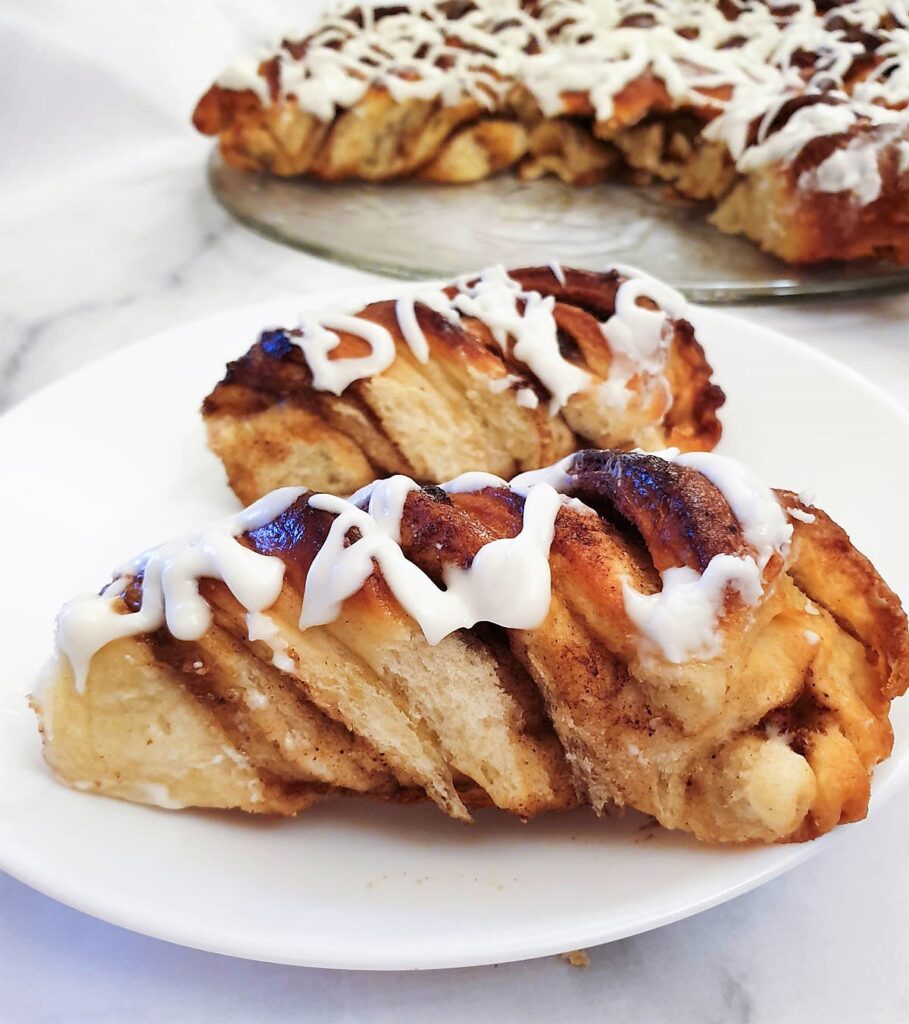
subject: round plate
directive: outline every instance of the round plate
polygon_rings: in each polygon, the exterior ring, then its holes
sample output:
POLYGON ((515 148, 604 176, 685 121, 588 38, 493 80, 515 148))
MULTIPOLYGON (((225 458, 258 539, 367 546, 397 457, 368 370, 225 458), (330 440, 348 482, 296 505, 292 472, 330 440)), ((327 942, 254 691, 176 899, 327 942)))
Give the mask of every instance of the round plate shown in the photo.
MULTIPOLYGON (((53 897, 119 925, 199 948, 264 960, 327 967, 385 969, 454 967, 528 958, 624 937, 694 913, 752 888, 809 857, 831 840, 772 848, 718 849, 652 827, 635 815, 602 821, 584 810, 522 823, 495 812, 482 812, 473 828, 450 822, 431 806, 400 807, 340 798, 287 821, 216 812, 162 811, 70 791, 53 780, 41 761, 36 723, 24 698, 51 646, 53 616, 67 596, 105 583, 109 569, 138 550, 236 506, 217 461, 206 449, 197 406, 231 359, 245 350, 262 327, 292 321, 300 307, 356 296, 351 292, 267 303, 192 324, 127 349, 50 387, 0 419, 0 477, 5 485, 0 530, 5 542, 0 617, 6 628, 0 702, 0 867, 53 897)), ((909 593, 907 460, 893 457, 909 444, 909 422, 902 411, 852 372, 792 340, 715 311, 695 309, 692 317, 728 396, 723 450, 748 460, 774 485, 813 490, 895 586, 909 593)), ((881 803, 909 773, 909 702, 894 709, 897 743, 893 757, 876 772, 873 805, 881 803)), ((388 287, 355 293, 365 298, 388 294, 388 287)))
POLYGON ((551 178, 525 183, 508 174, 472 185, 454 186, 409 181, 381 184, 289 180, 228 167, 214 150, 209 163, 209 180, 215 196, 234 217, 269 237, 323 257, 404 278, 453 277, 468 267, 493 265, 524 266, 558 260, 566 265, 597 269, 614 262, 636 265, 680 289, 696 301, 729 302, 759 297, 876 290, 909 286, 909 268, 871 261, 815 267, 793 267, 766 255, 744 239, 723 234, 708 223, 706 205, 667 199, 665 185, 635 187, 619 182, 578 189, 551 178))

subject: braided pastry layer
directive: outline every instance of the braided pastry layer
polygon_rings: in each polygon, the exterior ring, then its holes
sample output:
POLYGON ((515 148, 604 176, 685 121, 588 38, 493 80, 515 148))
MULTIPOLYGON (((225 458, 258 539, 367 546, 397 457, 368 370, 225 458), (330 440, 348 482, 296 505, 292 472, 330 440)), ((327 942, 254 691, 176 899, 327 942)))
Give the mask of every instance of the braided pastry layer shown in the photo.
POLYGON ((100 597, 77 600, 60 613, 60 652, 34 702, 41 718, 46 759, 61 779, 79 788, 164 806, 202 805, 291 814, 328 793, 359 793, 394 800, 431 799, 454 818, 467 819, 469 807, 491 804, 523 816, 585 802, 598 812, 617 804, 650 813, 662 824, 713 842, 805 840, 865 816, 873 767, 891 751, 889 704, 909 684, 909 633, 900 603, 838 525, 791 494, 758 488, 740 467, 716 456, 655 456, 592 449, 511 485, 474 474, 439 489, 395 478, 348 502, 296 489, 272 496, 224 529, 170 545, 126 568, 100 597))
POLYGON ((878 257, 909 261, 909 120, 909 11, 904 0, 799 0, 781 5, 749 0, 413 0, 384 7, 339 3, 330 8, 312 33, 233 64, 200 100, 192 118, 199 131, 217 137, 225 160, 236 167, 289 176, 380 181, 405 177, 468 183, 511 168, 525 179, 551 173, 574 185, 593 184, 622 167, 669 182, 680 195, 713 205, 713 222, 724 231, 744 234, 767 251, 793 263, 878 257))
POLYGON ((393 299, 369 304, 352 318, 312 317, 297 329, 265 332, 247 354, 233 364, 202 405, 211 447, 224 463, 231 487, 247 503, 275 488, 302 483, 314 490, 347 495, 379 476, 401 473, 421 481, 442 481, 469 470, 484 470, 505 477, 546 465, 583 446, 711 449, 722 433, 717 411, 724 399, 685 313, 683 298, 654 280, 624 269, 601 273, 546 266, 508 272, 495 268, 438 292, 411 292, 409 310, 393 299), (326 379, 337 366, 359 356, 365 363, 340 381, 326 379), (383 340, 389 346, 384 370, 365 364, 383 340), (335 326, 329 338, 321 325, 335 326), (378 327, 381 336, 363 339, 378 327))

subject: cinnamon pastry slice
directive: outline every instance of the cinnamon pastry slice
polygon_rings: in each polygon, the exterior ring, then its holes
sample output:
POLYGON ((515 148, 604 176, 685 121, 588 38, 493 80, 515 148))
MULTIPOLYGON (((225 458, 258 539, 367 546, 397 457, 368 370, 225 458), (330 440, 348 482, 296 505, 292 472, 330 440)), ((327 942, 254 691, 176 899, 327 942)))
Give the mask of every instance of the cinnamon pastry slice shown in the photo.
POLYGON ((717 228, 745 236, 790 264, 878 257, 909 262, 909 17, 901 0, 800 0, 788 4, 753 0, 413 0, 384 6, 341 0, 330 5, 312 32, 233 63, 198 102, 192 119, 199 132, 217 137, 224 160, 238 168, 326 180, 419 178, 437 182, 472 182, 509 169, 525 179, 553 173, 574 186, 597 182, 622 169, 668 182, 679 195, 702 202, 717 228))
POLYGON ((304 313, 296 328, 266 331, 245 356, 228 366, 227 374, 203 403, 210 446, 223 461, 231 487, 245 503, 275 488, 302 483, 313 489, 348 495, 378 476, 400 473, 428 483, 481 469, 505 477, 551 463, 582 446, 710 449, 722 432, 717 412, 724 399, 686 315, 686 302, 677 292, 636 271, 621 268, 598 273, 555 266, 508 271, 496 266, 444 288, 417 287, 394 299, 372 303, 363 308, 304 313))
POLYGON ((250 811, 291 813, 328 794, 357 793, 398 800, 429 798, 452 817, 467 820, 470 806, 493 805, 522 816, 587 802, 597 811, 627 805, 710 842, 805 840, 865 816, 873 767, 891 751, 889 705, 909 684, 909 633, 900 602, 837 524, 787 491, 772 492, 729 457, 672 450, 659 456, 589 449, 507 483, 483 472, 424 489, 402 475, 374 483, 348 500, 298 489, 276 491, 239 515, 147 553, 122 569, 100 595, 75 598, 59 614, 56 656, 33 703, 41 719, 46 760, 61 780, 77 788, 163 806, 237 807, 250 811))

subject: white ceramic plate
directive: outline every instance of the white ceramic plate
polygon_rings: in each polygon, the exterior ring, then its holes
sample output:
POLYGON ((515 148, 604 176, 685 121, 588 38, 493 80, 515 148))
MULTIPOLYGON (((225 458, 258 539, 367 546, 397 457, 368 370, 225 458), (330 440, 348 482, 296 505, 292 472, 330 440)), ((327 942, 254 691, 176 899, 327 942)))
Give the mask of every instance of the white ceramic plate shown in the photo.
MULTIPOLYGON (((361 801, 331 801, 293 821, 258 820, 237 814, 156 810, 72 792, 54 782, 41 763, 37 730, 24 698, 51 645, 53 616, 64 598, 106 582, 108 569, 148 545, 235 506, 216 460, 207 452, 197 408, 228 360, 246 350, 260 328, 292 320, 300 307, 340 297, 336 294, 262 304, 192 324, 116 354, 45 390, 0 419, 1 532, 4 552, 0 601, 4 662, 0 693, 0 867, 53 897, 119 925, 196 947, 263 960, 328 967, 384 969, 451 967, 528 958, 617 939, 684 917, 748 890, 811 856, 831 840, 778 848, 714 849, 643 825, 639 817, 600 821, 587 812, 545 817, 524 825, 490 811, 471 828, 450 822, 432 807, 392 807, 361 801)), ((909 478, 909 418, 854 373, 797 343, 714 310, 695 310, 693 318, 728 397, 722 450, 750 461, 773 485, 812 490, 898 590, 909 594, 909 478)), ((896 750, 876 774, 873 805, 879 805, 909 773, 909 707, 895 707, 896 750)))

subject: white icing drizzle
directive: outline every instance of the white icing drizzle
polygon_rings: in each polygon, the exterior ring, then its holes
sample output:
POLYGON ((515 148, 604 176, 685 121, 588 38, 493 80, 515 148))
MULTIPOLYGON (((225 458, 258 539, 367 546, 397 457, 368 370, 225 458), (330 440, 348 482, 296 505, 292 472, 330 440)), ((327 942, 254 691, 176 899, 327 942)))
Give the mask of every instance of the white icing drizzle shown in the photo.
POLYGON ((411 491, 419 490, 419 486, 412 479, 400 474, 380 481, 376 481, 362 488, 349 499, 351 504, 366 504, 368 515, 374 519, 380 531, 396 544, 400 544, 400 523, 407 496, 411 491))
POLYGON ((198 591, 198 579, 205 577, 221 580, 249 612, 265 611, 278 597, 283 583, 285 564, 278 558, 258 554, 236 541, 236 537, 273 521, 305 491, 301 488, 283 488, 272 492, 241 512, 147 552, 116 570, 113 582, 99 594, 80 594, 64 605, 57 618, 57 645, 67 656, 73 668, 77 691, 83 689, 92 655, 114 639, 154 632, 165 625, 176 639, 193 640, 203 636, 211 622, 211 610, 198 591), (141 571, 143 575, 141 607, 135 612, 118 613, 119 597, 127 583, 141 571))
POLYGON ((738 169, 744 172, 753 171, 776 161, 791 162, 811 139, 847 132, 857 122, 854 110, 846 103, 817 103, 797 109, 781 128, 771 133, 770 127, 787 100, 793 99, 799 92, 792 90, 780 91, 775 86, 765 89, 755 89, 748 98, 713 121, 704 131, 705 137, 725 142, 736 162, 738 169), (761 118, 756 141, 751 143, 747 141, 751 126, 757 118, 761 118))
MULTIPOLYGON (((433 645, 454 631, 486 620, 510 628, 527 629, 539 626, 549 609, 551 583, 548 554, 562 497, 550 486, 536 486, 526 499, 521 530, 515 537, 496 540, 481 547, 467 569, 447 567, 442 590, 404 555, 399 545, 401 518, 408 493, 419 488, 409 477, 397 476, 371 484, 348 500, 322 494, 310 496, 309 507, 332 512, 336 517, 308 572, 299 623, 301 629, 334 621, 344 601, 360 590, 377 564, 390 590, 433 645), (361 536, 347 544, 348 534, 355 527, 361 536), (354 501, 368 505, 364 511, 354 501)), ((147 552, 121 569, 102 595, 81 595, 65 605, 58 618, 57 644, 73 666, 78 690, 83 690, 92 655, 116 638, 150 633, 165 625, 178 640, 198 640, 211 625, 211 611, 197 589, 201 577, 221 579, 246 609, 249 640, 268 643, 277 668, 290 672, 295 667, 279 625, 264 612, 280 595, 285 567, 279 558, 260 554, 239 543, 237 536, 271 522, 304 492, 290 487, 268 496, 238 515, 147 552), (143 573, 141 609, 121 615, 114 609, 125 586, 139 571, 143 573)), ((468 473, 444 485, 451 494, 509 485, 491 474, 468 473)), ((264 707, 267 698, 250 694, 249 707, 264 707)))
POLYGON ((598 515, 595 511, 576 497, 568 497, 563 493, 571 488, 572 482, 570 470, 576 457, 573 453, 551 465, 537 470, 527 471, 513 478, 508 486, 516 493, 526 498, 531 488, 540 485, 552 487, 560 493, 563 506, 585 515, 598 515))
POLYGON ((311 372, 315 389, 340 395, 353 381, 383 373, 396 359, 396 348, 391 333, 383 326, 358 317, 326 311, 320 314, 306 312, 300 313, 300 327, 302 331, 299 343, 311 372), (367 341, 372 349, 366 356, 330 359, 329 355, 340 343, 340 338, 336 331, 343 331, 367 341))
POLYGON ((510 482, 511 489, 516 493, 526 497, 532 487, 542 485, 547 485, 562 493, 571 487, 571 479, 570 472, 575 459, 575 454, 570 454, 552 465, 535 470, 527 471, 516 476, 510 482))
POLYGON ((396 315, 398 323, 405 341, 418 361, 425 364, 429 361, 429 345, 424 333, 419 325, 415 309, 415 300, 412 294, 401 296, 396 303, 396 315))
POLYGON ((462 474, 450 481, 441 485, 442 489, 448 494, 471 493, 483 490, 487 488, 508 487, 508 482, 493 474, 475 471, 462 474))
POLYGON ((532 410, 538 408, 539 404, 539 399, 535 392, 528 387, 517 389, 515 401, 518 406, 532 410))
POLYGON ((797 507, 790 507, 786 509, 787 513, 791 518, 807 524, 815 523, 816 519, 815 515, 804 511, 797 507))
POLYGON ((556 321, 554 316, 555 298, 532 291, 525 291, 500 265, 485 270, 472 282, 463 281, 452 303, 460 313, 479 319, 487 326, 502 351, 524 364, 552 395, 549 411, 554 412, 566 404, 570 397, 586 388, 590 381, 589 375, 563 358, 559 350, 556 321))
POLYGON ((493 378, 488 381, 488 389, 491 393, 500 394, 508 390, 514 382, 520 379, 511 374, 498 378, 493 378))
POLYGON ((720 490, 742 528, 744 539, 756 551, 758 568, 763 570, 773 555, 785 553, 791 540, 793 529, 775 495, 752 470, 736 460, 716 453, 694 452, 679 454, 677 449, 669 449, 667 460, 695 470, 707 478, 720 490))
MULTIPOLYGON (((417 317, 416 303, 424 304, 455 324, 464 316, 477 318, 485 324, 505 356, 522 364, 550 393, 549 412, 553 416, 576 394, 592 387, 590 374, 563 358, 559 348, 554 297, 523 289, 500 265, 457 280, 453 296, 435 288, 406 291, 395 303, 396 316, 404 341, 418 361, 425 364, 430 359, 430 347, 417 317)), ((632 396, 629 387, 632 377, 642 381, 642 387, 657 386, 669 394, 668 409, 672 395, 663 372, 671 336, 671 319, 685 315, 686 302, 678 292, 633 268, 621 267, 622 281, 617 290, 615 313, 600 327, 614 355, 610 379, 601 388, 611 388, 614 395, 608 404, 624 408, 632 396), (659 308, 651 309, 641 305, 639 299, 648 299, 659 308)), ((353 381, 371 377, 386 370, 395 359, 394 339, 386 327, 335 307, 320 313, 301 313, 299 344, 311 372, 314 388, 340 395, 353 381), (366 340, 371 349, 365 356, 334 359, 329 357, 340 342, 338 330, 366 340)), ((499 393, 518 383, 514 399, 518 406, 534 411, 540 400, 525 378, 512 374, 488 380, 489 391, 499 393)))
POLYGON ((679 319, 685 315, 687 304, 682 295, 667 285, 645 274, 622 267, 616 267, 626 277, 616 292, 615 313, 600 327, 613 355, 609 376, 600 388, 600 400, 610 408, 625 408, 631 398, 630 384, 633 377, 646 375, 650 383, 664 389, 668 397, 667 410, 671 406, 672 394, 663 375, 671 338, 671 318, 679 319), (657 308, 648 308, 647 300, 657 308))
MULTIPOLYGON (((567 505, 584 514, 595 514, 585 504, 562 493, 572 489, 572 454, 552 466, 517 476, 510 484, 489 473, 467 473, 442 486, 450 495, 506 486, 525 498, 521 528, 515 537, 497 539, 480 547, 467 569, 448 565, 443 571, 444 590, 404 555, 400 543, 401 520, 408 495, 419 488, 413 480, 401 475, 367 485, 348 500, 324 494, 310 495, 308 505, 335 517, 308 571, 299 621, 300 629, 331 623, 339 614, 343 603, 359 591, 378 566, 387 587, 433 645, 454 631, 485 621, 516 630, 539 627, 548 612, 551 593, 549 551, 559 510, 567 505)), ((242 512, 145 553, 119 569, 113 582, 99 595, 82 595, 67 603, 58 616, 57 645, 73 666, 77 688, 83 689, 92 655, 114 639, 151 633, 165 626, 177 640, 193 641, 204 635, 211 623, 211 610, 199 591, 200 578, 220 579, 246 610, 249 640, 268 643, 275 667, 291 673, 295 663, 280 625, 266 613, 282 591, 284 561, 247 548, 238 538, 275 520, 305 491, 287 487, 269 495, 242 512), (141 572, 141 606, 137 611, 120 614, 122 590, 141 572)), ((774 553, 785 556, 792 529, 774 495, 750 472, 730 458, 711 454, 681 455, 674 448, 659 456, 699 471, 720 489, 736 516, 752 553, 742 556, 716 555, 701 574, 685 566, 664 570, 662 591, 643 595, 624 583, 624 609, 646 644, 671 662, 714 657, 723 649, 719 625, 729 592, 736 592, 745 605, 756 605, 763 591, 763 570, 774 553)), ((250 707, 265 706, 250 694, 250 707)))
POLYGON ((422 329, 419 324, 415 308, 417 302, 424 304, 454 323, 459 323, 459 317, 444 292, 437 290, 422 289, 405 293, 396 301, 396 317, 403 336, 406 343, 418 361, 425 364, 429 361, 430 353, 428 342, 422 329))
POLYGON ((721 654, 723 638, 717 628, 729 590, 736 590, 745 604, 756 605, 763 591, 760 571, 752 558, 721 554, 713 557, 701 575, 689 567, 674 567, 662 571, 662 591, 650 595, 642 594, 625 582, 623 586, 623 596, 626 612, 641 634, 652 642, 666 660, 680 664, 692 659, 709 660, 721 654))
POLYGON ((600 327, 613 352, 622 353, 644 368, 656 368, 654 364, 666 347, 666 328, 668 318, 680 318, 685 315, 687 303, 681 294, 667 285, 639 271, 631 271, 617 289, 614 314, 600 327), (658 308, 650 308, 639 300, 648 300, 658 308))
POLYGON ((359 591, 378 564, 385 582, 406 612, 414 619, 430 644, 436 644, 457 629, 468 628, 480 621, 494 622, 507 628, 530 629, 541 624, 549 608, 551 582, 548 555, 561 498, 552 487, 535 487, 526 500, 521 531, 513 538, 495 540, 480 548, 467 571, 449 565, 444 572, 444 591, 405 556, 393 536, 399 531, 402 506, 400 477, 373 484, 367 513, 346 500, 329 495, 314 495, 309 501, 310 507, 333 513, 336 517, 321 548, 312 563, 307 576, 299 627, 303 628, 330 623, 339 615, 343 602, 359 591), (347 545, 347 534, 355 527, 361 536, 347 545), (376 515, 375 505, 387 510, 385 515, 376 515))
POLYGON ((804 172, 799 181, 800 188, 812 188, 822 192, 833 193, 848 192, 860 206, 869 205, 880 197, 882 186, 877 151, 860 140, 842 149, 837 149, 815 169, 804 172))
MULTIPOLYGON (((909 115, 903 112, 909 93, 909 8, 904 0, 852 0, 819 12, 813 0, 771 3, 760 0, 735 0, 736 15, 729 18, 714 0, 540 0, 532 16, 520 0, 476 0, 450 19, 441 0, 410 0, 405 11, 377 18, 368 3, 360 6, 362 25, 342 15, 351 8, 350 0, 339 0, 325 15, 298 58, 285 46, 234 63, 218 80, 224 89, 251 89, 267 103, 265 81, 258 71, 260 60, 277 56, 279 93, 325 122, 358 102, 373 85, 386 88, 395 100, 438 100, 449 105, 472 101, 488 111, 503 108, 516 81, 530 91, 547 117, 564 114, 566 93, 586 93, 601 123, 613 116, 616 96, 629 84, 647 74, 662 82, 676 107, 693 106, 715 117, 704 134, 725 144, 743 173, 777 160, 792 161, 813 138, 869 129, 894 124, 902 134, 909 125, 909 115), (878 41, 872 68, 855 82, 854 64, 869 52, 847 29, 873 34, 878 41), (797 108, 781 129, 772 124, 787 101, 801 95, 822 95, 826 101, 797 108), (758 121, 757 139, 748 135, 758 121)), ((860 204, 872 189, 860 174, 871 166, 858 148, 848 148, 827 173, 839 180, 859 180, 858 187, 847 186, 860 204)))
POLYGON ((626 612, 639 631, 667 661, 678 663, 693 659, 708 660, 721 654, 723 639, 717 627, 729 591, 736 591, 745 605, 755 606, 763 593, 763 571, 773 555, 786 556, 792 534, 792 527, 774 494, 751 470, 735 460, 715 453, 679 453, 678 449, 669 449, 654 455, 667 461, 696 470, 712 482, 720 491, 732 510, 753 553, 745 556, 715 555, 701 574, 688 567, 673 567, 661 572, 662 590, 653 594, 642 594, 626 582, 622 589, 626 612))
POLYGON ((260 53, 253 56, 242 56, 236 60, 224 70, 218 79, 218 83, 222 88, 239 91, 252 90, 263 104, 268 102, 269 94, 267 83, 264 77, 258 74, 258 70, 262 60, 267 59, 267 53, 260 53))

